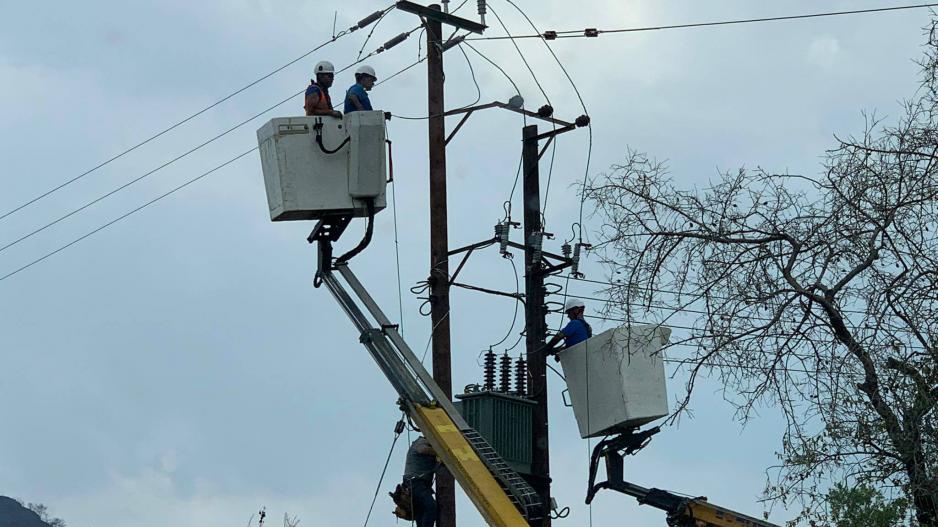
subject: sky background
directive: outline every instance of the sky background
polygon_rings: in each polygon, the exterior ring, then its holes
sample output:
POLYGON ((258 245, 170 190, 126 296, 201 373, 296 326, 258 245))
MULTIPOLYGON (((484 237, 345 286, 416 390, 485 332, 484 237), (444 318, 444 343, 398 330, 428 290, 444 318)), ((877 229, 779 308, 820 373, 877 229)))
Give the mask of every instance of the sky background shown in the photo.
MULTIPOLYGON (((326 291, 311 286, 316 254, 305 241, 311 222, 269 223, 258 156, 253 154, 0 283, 0 493, 45 505, 73 526, 243 525, 263 505, 276 526, 286 511, 308 525, 356 525, 363 521, 398 418, 395 395, 357 340, 356 331, 326 291)), ((681 186, 704 185, 722 169, 760 166, 769 171, 814 174, 834 136, 862 132, 864 110, 890 119, 916 88, 926 10, 747 25, 627 34, 557 41, 552 46, 578 85, 593 123, 592 176, 623 160, 629 146, 666 160, 681 186)), ((388 3, 277 0, 39 3, 0 1, 0 108, 0 214, 79 174, 331 38, 333 11, 341 29, 388 3)), ((627 480, 688 493, 759 517, 768 506, 757 502, 780 441, 782 421, 769 405, 746 428, 737 423, 716 382, 700 385, 690 417, 667 429, 626 466, 627 480)), ((194 120, 0 222, 0 247, 175 157, 305 87, 316 60, 330 59, 339 67, 353 63, 367 33, 359 30, 194 120)), ((510 194, 519 156, 521 119, 493 110, 473 116, 448 148, 450 241, 453 247, 489 238, 510 194)), ((899 5, 888 1, 714 1, 587 0, 520 1, 539 29, 615 28, 769 16, 899 5)), ((0 251, 0 277, 256 145, 255 131, 270 117, 302 114, 301 96, 185 158, 29 239, 0 251)), ((388 127, 393 142, 405 337, 419 354, 426 347, 430 326, 407 288, 428 275, 426 121, 393 119, 388 127)), ((550 378, 552 468, 555 498, 572 513, 557 525, 581 526, 626 521, 638 527, 663 526, 664 515, 625 496, 601 493, 591 510, 584 505, 589 447, 578 435, 572 412, 561 404, 562 380, 550 378)), ((505 337, 514 313, 511 300, 455 289, 452 298, 454 388, 481 381, 478 353, 505 337)), ((582 130, 560 136, 546 204, 547 229, 567 238, 580 209, 574 186, 585 175, 587 132, 582 130)), ((391 209, 378 216, 374 242, 352 265, 388 313, 398 313, 391 209)), ((518 42, 560 118, 572 119, 583 112, 570 85, 540 41, 518 42)), ((424 65, 374 88, 374 106, 402 115, 427 115, 424 65)), ((512 76, 531 109, 547 102, 508 40, 473 43, 512 76)), ((475 255, 461 277, 465 282, 511 290, 516 282, 511 267, 494 249, 475 255)), ((477 96, 465 59, 456 48, 446 53, 447 107, 471 104, 477 96)), ((507 100, 515 91, 502 74, 468 49, 483 101, 507 100)), ((368 61, 382 78, 414 62, 419 54, 416 33, 407 42, 368 61)), ((399 476, 405 447, 398 444, 370 526, 395 525, 385 493, 399 476)), ((393 11, 379 26, 365 52, 417 24, 414 16, 393 11)), ((490 2, 514 34, 532 32, 522 17, 504 0, 490 2)), ((461 525, 480 525, 480 518, 463 497, 457 513, 461 525)), ((591 279, 605 280, 603 268, 587 258, 583 269, 591 279)), ((568 292, 596 298, 596 285, 578 282, 568 292)), ((673 400, 683 387, 680 371, 668 383, 673 400)), ((337 77, 337 95, 354 80, 348 72, 337 77)), ((775 507, 769 519, 782 523, 792 514, 775 507)), ((344 243, 354 244, 363 226, 353 225, 344 243)), ((493 36, 504 33, 490 14, 493 36)), ((474 18, 474 1, 460 13, 474 18)), ((588 300, 591 313, 603 306, 588 300)))

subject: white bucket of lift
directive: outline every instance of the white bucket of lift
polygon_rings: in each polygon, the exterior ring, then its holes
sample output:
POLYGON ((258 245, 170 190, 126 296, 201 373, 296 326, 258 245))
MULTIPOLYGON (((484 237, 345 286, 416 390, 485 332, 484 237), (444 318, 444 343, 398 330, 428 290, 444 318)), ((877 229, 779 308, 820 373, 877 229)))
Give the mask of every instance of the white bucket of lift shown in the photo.
POLYGON ((661 347, 669 341, 671 328, 655 325, 635 325, 611 329, 562 351, 559 355, 581 437, 598 437, 637 427, 668 415, 668 401, 661 347))
POLYGON ((333 215, 349 214, 358 217, 367 216, 368 202, 373 203, 375 213, 385 208, 386 202, 385 194, 387 174, 384 113, 380 111, 351 112, 342 118, 327 116, 313 116, 274 118, 257 131, 258 143, 271 221, 314 220, 333 215), (316 141, 317 135, 321 135, 322 147, 316 141))

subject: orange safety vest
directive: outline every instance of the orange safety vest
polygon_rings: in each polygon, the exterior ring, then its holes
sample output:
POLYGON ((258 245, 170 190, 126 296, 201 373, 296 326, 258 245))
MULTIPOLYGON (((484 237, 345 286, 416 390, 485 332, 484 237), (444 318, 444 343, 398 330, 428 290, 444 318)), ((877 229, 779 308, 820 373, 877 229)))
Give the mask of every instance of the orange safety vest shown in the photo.
POLYGON ((325 112, 331 112, 333 108, 330 96, 327 89, 318 85, 312 80, 310 85, 306 90, 304 108, 307 116, 314 115, 314 111, 325 112))

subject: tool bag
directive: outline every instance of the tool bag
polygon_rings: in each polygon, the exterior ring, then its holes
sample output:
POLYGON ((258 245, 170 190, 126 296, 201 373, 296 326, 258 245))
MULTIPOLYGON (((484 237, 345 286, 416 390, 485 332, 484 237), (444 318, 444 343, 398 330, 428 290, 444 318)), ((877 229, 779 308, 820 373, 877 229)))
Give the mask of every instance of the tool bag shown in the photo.
POLYGON ((414 521, 414 516, 412 502, 412 495, 410 485, 401 484, 397 484, 395 491, 389 494, 396 506, 393 513, 396 517, 406 521, 414 521))

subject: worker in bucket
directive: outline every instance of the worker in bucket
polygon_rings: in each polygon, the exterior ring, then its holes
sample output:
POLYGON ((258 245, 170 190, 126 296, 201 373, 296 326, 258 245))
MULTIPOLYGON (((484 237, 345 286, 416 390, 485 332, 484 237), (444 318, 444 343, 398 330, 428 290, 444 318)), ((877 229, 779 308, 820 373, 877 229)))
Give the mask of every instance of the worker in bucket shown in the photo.
POLYGON ((335 70, 334 65, 328 61, 321 61, 315 65, 315 80, 311 80, 310 84, 305 91, 305 98, 304 107, 306 116, 329 116, 341 118, 343 113, 334 110, 331 98, 329 94, 329 88, 333 85, 335 70))
POLYGON ((347 90, 344 105, 344 112, 347 114, 356 111, 372 111, 373 109, 367 92, 371 91, 377 79, 376 72, 371 66, 363 65, 357 69, 355 75, 356 83, 347 90))
POLYGON ((410 446, 406 455, 405 466, 402 484, 398 485, 395 492, 390 495, 398 507, 393 513, 400 518, 415 522, 417 527, 433 527, 437 518, 437 504, 433 496, 432 486, 435 472, 440 468, 440 464, 437 460, 434 450, 425 437, 420 436, 410 446))
POLYGON ((553 336, 546 346, 548 354, 554 354, 561 350, 556 347, 562 339, 564 342, 564 349, 570 347, 586 340, 592 336, 592 328, 584 319, 585 305, 583 301, 579 299, 570 297, 566 301, 564 307, 564 311, 570 320, 560 332, 553 336))

